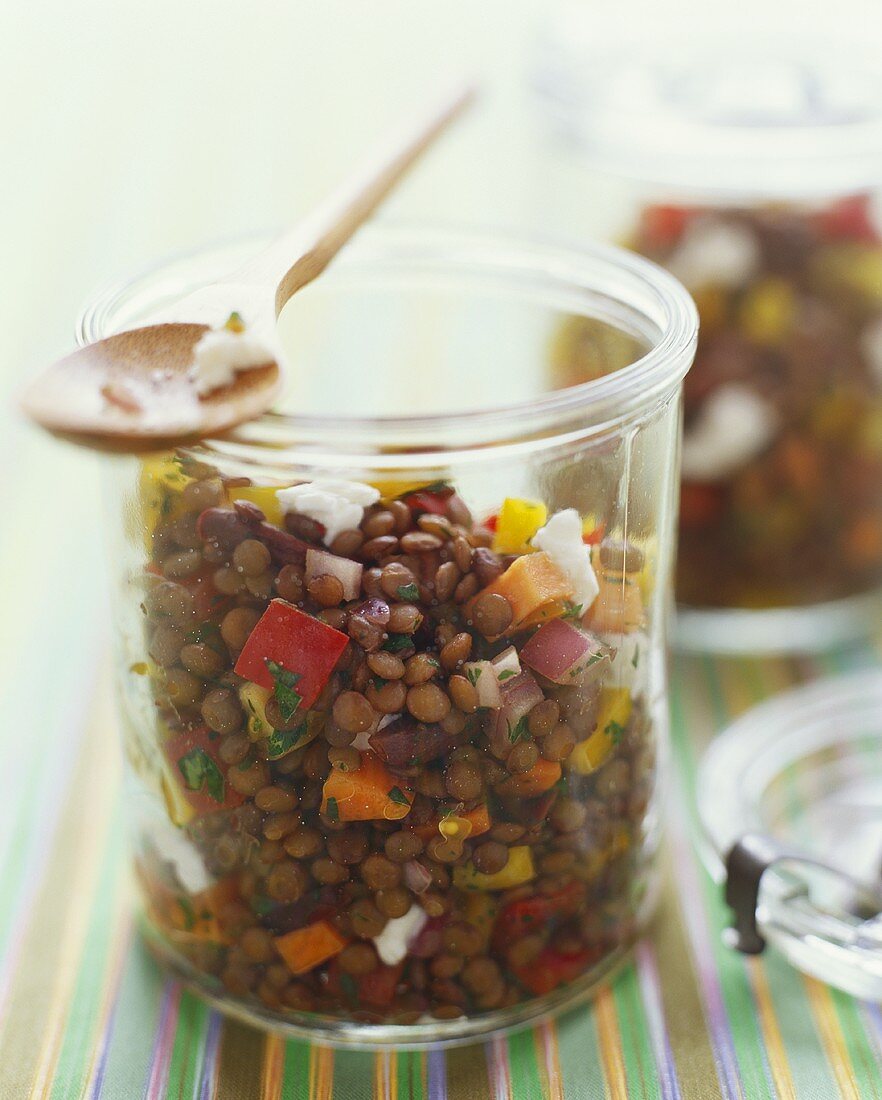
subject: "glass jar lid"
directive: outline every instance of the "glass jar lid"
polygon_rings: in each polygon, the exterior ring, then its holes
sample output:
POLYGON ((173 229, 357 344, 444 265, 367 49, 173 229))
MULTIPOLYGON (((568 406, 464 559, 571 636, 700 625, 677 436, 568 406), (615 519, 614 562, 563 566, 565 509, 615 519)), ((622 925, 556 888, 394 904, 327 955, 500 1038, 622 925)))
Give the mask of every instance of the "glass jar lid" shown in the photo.
POLYGON ((728 940, 744 953, 757 953, 768 943, 780 950, 797 968, 859 997, 882 998, 882 669, 828 678, 772 698, 743 715, 712 743, 701 764, 697 786, 705 858, 712 875, 723 884, 734 917, 728 940))
POLYGON ((791 33, 763 39, 762 35, 714 37, 697 35, 671 43, 652 35, 600 37, 588 9, 564 6, 545 31, 534 79, 552 126, 597 167, 654 183, 744 197, 809 197, 853 191, 882 182, 882 68, 856 40, 845 43, 791 33))

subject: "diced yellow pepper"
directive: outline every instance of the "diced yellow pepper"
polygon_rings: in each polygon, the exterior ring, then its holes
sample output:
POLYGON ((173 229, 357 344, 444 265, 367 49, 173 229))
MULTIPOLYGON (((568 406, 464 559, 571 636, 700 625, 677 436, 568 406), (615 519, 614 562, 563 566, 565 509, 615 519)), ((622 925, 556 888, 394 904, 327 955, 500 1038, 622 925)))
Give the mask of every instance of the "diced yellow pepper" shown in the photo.
POLYGON ((773 346, 781 342, 792 328, 795 318, 796 307, 792 288, 785 280, 778 278, 768 278, 758 282, 746 295, 740 309, 740 324, 746 336, 758 343, 773 346))
POLYGON ((172 451, 157 455, 151 455, 142 459, 139 479, 140 515, 143 526, 147 549, 151 549, 151 537, 161 519, 174 519, 183 512, 180 493, 193 479, 185 476, 172 451))
POLYGON ((506 498, 503 502, 497 518, 497 525, 492 544, 493 550, 499 553, 525 553, 530 551, 530 540, 547 521, 547 510, 544 503, 515 498, 506 498))
POLYGON ((726 309, 729 296, 721 287, 708 284, 704 286, 693 288, 691 292, 700 316, 702 333, 706 334, 721 327, 726 322, 726 309))
POLYGON ((594 730, 588 738, 576 745, 566 762, 566 766, 577 773, 585 775, 590 774, 596 770, 607 760, 621 736, 631 716, 632 704, 629 689, 622 687, 607 687, 602 689, 600 705, 597 722, 594 730))
POLYGON ((511 847, 507 864, 498 872, 490 874, 477 871, 471 861, 460 867, 454 868, 454 884, 460 890, 506 890, 523 884, 535 878, 535 873, 530 846, 523 845, 511 847))
POLYGON ((369 484, 380 492, 382 499, 388 501, 396 499, 425 487, 434 483, 425 481, 412 481, 389 479, 371 481, 369 484))
POLYGON ((627 829, 619 828, 613 833, 607 849, 607 855, 608 859, 614 859, 626 853, 631 846, 631 838, 627 829))
POLYGON ((272 690, 251 682, 247 682, 239 688, 239 698, 247 717, 246 726, 249 738, 253 741, 264 739, 272 733, 273 727, 266 717, 265 706, 272 694, 272 690))
POLYGON ((228 498, 231 504, 236 500, 243 500, 251 502, 261 509, 268 523, 281 527, 283 523, 283 512, 276 495, 277 491, 285 486, 275 485, 265 486, 254 485, 242 487, 232 487, 227 490, 228 498))
POLYGON ((464 908, 464 917, 467 923, 478 930, 482 937, 482 948, 486 950, 498 912, 499 907, 495 898, 490 894, 484 891, 471 891, 466 897, 464 908))
POLYGON ((877 405, 868 407, 858 429, 858 442, 860 450, 877 458, 882 456, 882 406, 877 405))
POLYGON ((171 764, 163 757, 161 763, 162 770, 160 780, 162 792, 169 818, 173 824, 180 827, 185 825, 195 817, 195 810, 186 799, 182 785, 172 770, 171 764))

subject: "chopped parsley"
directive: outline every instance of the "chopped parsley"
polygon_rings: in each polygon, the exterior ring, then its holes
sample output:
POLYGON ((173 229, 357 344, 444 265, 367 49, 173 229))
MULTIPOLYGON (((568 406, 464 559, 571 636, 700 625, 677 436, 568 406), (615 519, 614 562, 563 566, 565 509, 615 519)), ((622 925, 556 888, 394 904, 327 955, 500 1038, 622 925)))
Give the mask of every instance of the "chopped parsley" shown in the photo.
POLYGON ((274 760, 282 757, 296 748, 307 732, 307 724, 305 720, 292 730, 286 730, 274 729, 266 739, 266 750, 269 759, 274 760))
POLYGON ((400 600, 411 602, 417 602, 420 597, 419 589, 415 582, 408 583, 410 584, 398 586, 397 593, 400 600))
POLYGON ((270 899, 261 895, 252 898, 251 903, 252 911, 259 916, 267 916, 275 907, 274 902, 270 899))
POLYGON ((584 613, 584 609, 582 604, 577 604, 567 601, 565 609, 561 616, 562 620, 577 621, 581 619, 584 613))
POLYGON ((225 781, 223 775, 214 760, 202 748, 194 748, 187 753, 178 760, 178 767, 183 777, 186 788, 193 791, 200 791, 204 786, 209 796, 218 803, 222 803, 225 795, 225 781))
POLYGON ((619 744, 625 732, 625 727, 616 721, 612 719, 604 728, 605 734, 611 738, 615 746, 619 744))
POLYGON ((302 696, 295 691, 295 686, 301 678, 301 674, 292 672, 270 659, 266 658, 267 668, 273 678, 275 687, 274 692, 284 723, 290 721, 302 700, 302 696))
POLYGON ((383 644, 382 648, 386 651, 395 653, 408 648, 412 646, 412 640, 410 635, 402 634, 391 634, 383 644))
POLYGON ((507 723, 509 741, 513 744, 523 740, 529 740, 530 736, 528 726, 528 716, 524 714, 512 728, 511 723, 507 723))
POLYGON ((398 786, 394 786, 388 793, 390 800, 395 803, 401 805, 410 805, 409 801, 405 795, 398 786))
POLYGON ((339 809, 337 800, 334 796, 327 799, 326 810, 326 815, 330 820, 335 822, 339 821, 339 809))
POLYGON ((185 929, 189 931, 193 929, 196 923, 196 916, 191 903, 188 897, 183 895, 178 897, 178 903, 183 913, 184 917, 185 929))
POLYGON ((476 685, 482 673, 483 669, 480 667, 473 667, 475 666, 465 669, 467 678, 472 685, 476 685))
POLYGON ((507 669, 498 674, 497 679, 499 682, 503 682, 508 679, 517 675, 515 671, 511 669, 507 669))
POLYGON ((371 684, 375 691, 380 692, 387 682, 383 677, 375 675, 370 678, 371 684))
POLYGON ((205 622, 186 634, 186 641, 192 643, 203 643, 214 649, 219 650, 224 644, 219 628, 215 623, 205 622))
POLYGON ((343 971, 340 975, 340 985, 347 998, 350 1002, 358 1003, 358 992, 357 985, 354 978, 350 973, 343 971))
POLYGON ((433 494, 439 494, 448 491, 452 492, 452 488, 450 484, 442 480, 437 481, 408 490, 401 494, 397 499, 406 499, 413 496, 424 493, 433 494))
POLYGON ((640 649, 639 645, 635 647, 634 654, 631 661, 631 665, 636 669, 638 666, 638 664, 640 649))

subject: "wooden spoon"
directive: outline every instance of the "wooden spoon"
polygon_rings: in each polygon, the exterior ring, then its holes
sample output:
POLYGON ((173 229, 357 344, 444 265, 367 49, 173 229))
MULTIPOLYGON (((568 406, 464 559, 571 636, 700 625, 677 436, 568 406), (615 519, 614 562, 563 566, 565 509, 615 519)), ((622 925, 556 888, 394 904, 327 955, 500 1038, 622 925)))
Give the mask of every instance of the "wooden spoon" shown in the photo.
POLYGON ((421 155, 473 98, 473 88, 456 88, 415 123, 393 137, 296 228, 230 276, 193 293, 163 312, 157 323, 119 333, 85 347, 55 362, 30 384, 20 400, 24 413, 51 433, 93 448, 133 453, 167 447, 226 431, 265 412, 277 394, 282 380, 276 360, 238 371, 233 381, 200 397, 192 375, 195 345, 211 327, 221 327, 233 311, 244 317, 248 334, 263 342, 276 355, 275 321, 290 297, 317 277, 421 155))

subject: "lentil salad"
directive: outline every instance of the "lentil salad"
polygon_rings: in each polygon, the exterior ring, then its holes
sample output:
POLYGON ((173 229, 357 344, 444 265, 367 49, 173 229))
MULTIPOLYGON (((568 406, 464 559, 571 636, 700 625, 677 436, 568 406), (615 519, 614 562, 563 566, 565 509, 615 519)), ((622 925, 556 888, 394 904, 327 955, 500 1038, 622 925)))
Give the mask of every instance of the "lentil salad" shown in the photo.
POLYGON ((646 656, 644 602, 652 577, 643 550, 570 509, 548 516, 543 502, 509 499, 479 524, 451 483, 402 486, 323 481, 278 488, 223 477, 212 467, 180 454, 143 461, 141 499, 148 539, 144 608, 146 654, 131 674, 148 677, 155 706, 160 785, 172 835, 145 848, 137 864, 148 922, 186 967, 230 996, 284 1019, 312 1013, 349 1020, 404 1023, 474 1016, 536 1000, 579 980, 634 937, 641 900, 647 815, 655 783, 654 737, 642 685, 646 656))

